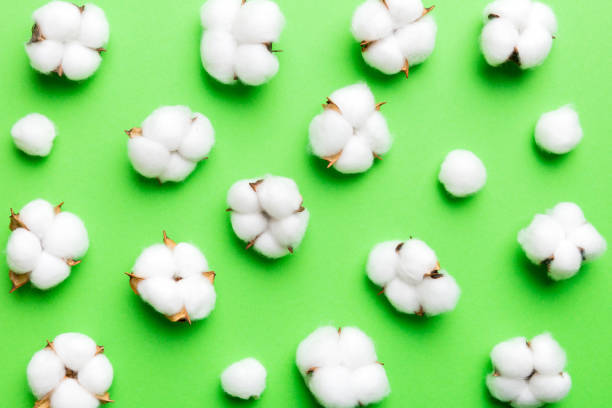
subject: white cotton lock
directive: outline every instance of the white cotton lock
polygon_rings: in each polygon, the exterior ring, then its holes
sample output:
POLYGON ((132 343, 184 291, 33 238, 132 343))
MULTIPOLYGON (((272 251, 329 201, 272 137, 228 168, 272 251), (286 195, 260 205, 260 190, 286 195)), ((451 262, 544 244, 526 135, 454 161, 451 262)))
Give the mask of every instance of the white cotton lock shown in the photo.
POLYGON ((293 252, 298 247, 302 240, 308 224, 310 214, 303 206, 303 199, 296 184, 292 179, 277 176, 267 175, 262 178, 241 180, 233 184, 228 191, 227 199, 228 209, 231 213, 231 223, 233 231, 239 238, 247 243, 246 249, 253 247, 256 251, 269 258, 278 258, 293 252))
POLYGON ((135 170, 143 176, 149 178, 157 178, 161 183, 169 181, 180 182, 192 173, 198 162, 206 159, 215 141, 213 127, 207 117, 197 112, 192 112, 187 106, 164 106, 153 111, 143 122, 141 127, 136 127, 126 131, 129 137, 128 144, 128 156, 135 170))
POLYGON ((53 141, 56 136, 56 131, 54 123, 44 115, 37 113, 30 113, 16 122, 11 129, 11 135, 16 146, 22 151, 27 154, 35 156, 47 156, 50 152, 53 145, 53 141))
POLYGON ((552 43, 557 30, 556 16, 550 7, 540 2, 528 0, 496 0, 486 6, 483 14, 485 24, 482 31, 480 41, 483 54, 487 62, 494 67, 509 61, 514 61, 523 69, 531 68, 542 64, 548 55, 552 47, 552 43))
POLYGON ((239 81, 245 84, 253 86, 261 85, 275 76, 279 68, 278 60, 272 47, 273 43, 278 41, 285 24, 285 19, 277 4, 269 0, 207 0, 203 5, 200 12, 203 32, 200 49, 202 63, 206 71, 214 78, 222 83, 229 84, 239 81))
POLYGON ((72 266, 78 264, 87 251, 89 244, 87 231, 81 219, 77 216, 69 212, 62 211, 62 203, 54 207, 48 201, 37 199, 30 202, 17 213, 11 209, 10 223, 9 227, 11 231, 7 245, 6 256, 10 278, 13 284, 11 293, 29 282, 39 289, 48 289, 57 285, 68 277, 72 266))
POLYGON ((60 76, 64 75, 71 80, 83 80, 94 74, 101 62, 101 53, 106 51, 104 47, 109 37, 109 25, 103 10, 97 6, 90 3, 80 6, 64 1, 52 1, 34 11, 33 15, 34 25, 32 29, 32 37, 25 47, 28 57, 33 68, 45 74, 55 72, 60 76))
POLYGON ((104 347, 99 346, 88 336, 78 333, 65 333, 58 336, 43 349, 34 354, 27 367, 27 375, 29 386, 37 399, 36 406, 47 406, 51 408, 96 408, 101 404, 111 402, 108 392, 113 380, 113 369, 111 363, 104 354, 104 347))
POLYGON ((364 172, 371 167, 375 158, 381 159, 390 149, 392 140, 385 118, 380 112, 380 108, 384 103, 376 104, 373 94, 366 84, 359 83, 336 90, 328 97, 323 112, 313 118, 309 127, 309 140, 312 153, 328 162, 328 168, 332 166, 337 170, 343 173, 357 173, 364 172))
POLYGON ((451 151, 447 154, 441 166, 438 178, 445 188, 447 192, 456 197, 463 197, 474 194, 484 187, 487 177, 486 168, 480 159, 473 153, 469 151, 461 149, 451 151))
POLYGON ((207 317, 215 307, 216 297, 214 286, 215 272, 210 270, 206 258, 198 248, 188 243, 177 243, 168 237, 164 230, 163 235, 163 244, 155 244, 143 250, 136 260, 131 273, 126 273, 130 278, 130 285, 134 292, 157 311, 173 322, 186 321, 190 324, 194 320, 199 320, 207 317))
POLYGON ((363 57, 367 64, 388 75, 396 74, 403 71, 408 78, 410 67, 424 62, 432 53, 435 45, 437 26, 433 18, 429 13, 434 7, 424 8, 421 0, 368 0, 359 6, 353 14, 351 30, 355 39, 360 42, 363 57))
POLYGON ((431 316, 446 312, 454 309, 460 295, 460 290, 454 278, 445 271, 441 269, 435 252, 423 241, 411 238, 407 241, 388 241, 377 244, 370 252, 366 267, 367 275, 374 284, 382 287, 382 291, 393 306, 399 311, 404 313, 431 316))
POLYGON ((491 358, 494 372, 486 376, 486 384, 492 396, 501 401, 510 403, 512 407, 538 407, 546 403, 556 402, 564 398, 571 388, 571 379, 568 373, 564 371, 566 363, 566 356, 564 351, 549 333, 543 333, 529 341, 524 337, 516 337, 500 343, 495 346, 491 353, 491 358))
POLYGON ((265 367, 259 361, 254 358, 245 358, 230 365, 221 373, 221 382, 223 390, 228 394, 235 397, 243 399, 247 399, 251 398, 258 399, 264 391, 266 384, 266 377, 267 375, 265 367))
POLYGON ((296 364, 311 392, 322 406, 329 408, 348 408, 372 404, 381 401, 390 393, 390 388, 384 367, 378 360, 372 340, 358 328, 352 327, 337 328, 330 326, 324 326, 315 330, 299 344, 296 354, 296 364))
POLYGON ((583 134, 578 115, 572 107, 568 106, 564 106, 556 110, 545 113, 541 116, 537 123, 535 131, 535 140, 537 145, 542 149, 548 152, 556 154, 563 154, 570 151, 581 141, 583 134))
POLYGON ((530 261, 538 265, 545 265, 548 271, 548 276, 554 280, 562 280, 574 276, 579 270, 583 262, 595 259, 604 253, 607 248, 606 241, 591 223, 587 222, 581 209, 577 204, 569 202, 561 202, 544 214, 536 214, 529 226, 519 231, 517 239, 523 250, 530 261))

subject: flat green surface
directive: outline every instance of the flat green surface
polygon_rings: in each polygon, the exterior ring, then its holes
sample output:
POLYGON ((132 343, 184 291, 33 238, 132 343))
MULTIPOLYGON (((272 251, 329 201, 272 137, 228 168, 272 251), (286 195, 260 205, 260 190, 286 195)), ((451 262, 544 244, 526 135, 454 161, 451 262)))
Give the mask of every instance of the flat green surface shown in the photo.
MULTIPOLYGON (((86 333, 105 346, 116 373, 111 392, 116 408, 215 407, 242 404, 223 395, 217 377, 229 363, 252 354, 268 368, 268 387, 260 400, 250 404, 261 407, 315 407, 293 362, 296 345, 320 324, 357 325, 372 337, 389 376, 392 392, 381 407, 495 407, 484 386, 492 345, 514 335, 532 336, 549 329, 567 351, 573 388, 559 407, 605 407, 610 399, 612 258, 609 252, 568 281, 552 284, 541 270, 529 264, 516 242, 516 234, 533 216, 560 201, 576 201, 599 231, 612 241, 610 218, 612 175, 611 103, 609 1, 552 0, 561 27, 550 56, 543 66, 529 72, 487 67, 479 51, 480 14, 487 0, 467 2, 440 0, 433 14, 440 28, 434 56, 412 71, 409 78, 382 76, 365 65, 348 29, 357 0, 278 0, 288 22, 280 41, 280 72, 270 83, 255 89, 218 85, 202 70, 199 53, 201 0, 163 1, 99 0, 111 23, 111 39, 100 70, 89 81, 73 83, 33 72, 22 47, 29 35, 31 12, 45 1, 6 1, 0 32, 1 129, 0 158, 3 176, 0 209, 19 208, 36 197, 65 202, 65 209, 83 217, 92 243, 83 263, 58 287, 45 293, 28 287, 9 296, 9 278, 0 281, 0 378, 3 407, 28 407, 34 403, 24 371, 32 354, 57 334, 70 330, 86 333), (329 92, 357 81, 367 81, 378 100, 388 101, 383 110, 395 139, 393 150, 364 175, 341 176, 307 153, 307 126, 329 92), (169 323, 133 294, 124 275, 142 249, 160 240, 162 228, 177 240, 193 242, 203 250, 216 273, 217 307, 209 318, 190 326, 169 323), (294 255, 272 262, 246 251, 232 232, 225 209, 225 193, 233 181, 270 173, 295 178, 312 217, 303 243, 294 255), (463 292, 455 312, 424 320, 397 313, 365 277, 364 264, 371 246, 386 239, 405 239, 411 235, 426 240, 436 251, 443 267, 455 276, 463 292), (163 185, 139 177, 127 160, 125 129, 139 124, 155 107, 183 103, 211 118, 218 138, 210 157, 184 183, 163 185), (533 129, 539 114, 571 102, 576 104, 586 136, 576 150, 561 158, 543 156, 533 144, 533 129), (461 201, 449 199, 437 183, 437 172, 444 155, 453 148, 470 148, 484 161, 488 171, 488 184, 477 196, 461 201), (13 146, 8 132, 15 120, 32 111, 45 113, 60 130, 50 157, 40 160, 27 157, 13 146)), ((5 243, 10 232, 3 228, 0 238, 5 243)))

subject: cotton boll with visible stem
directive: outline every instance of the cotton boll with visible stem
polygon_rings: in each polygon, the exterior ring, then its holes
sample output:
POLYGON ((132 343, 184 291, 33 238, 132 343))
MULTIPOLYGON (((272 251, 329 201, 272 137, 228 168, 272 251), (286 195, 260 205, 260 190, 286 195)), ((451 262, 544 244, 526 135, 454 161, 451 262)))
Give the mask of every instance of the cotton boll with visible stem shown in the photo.
POLYGON ((448 153, 443 162, 438 176, 439 180, 450 194, 456 197, 464 197, 476 193, 485 185, 487 176, 485 167, 481 160, 473 153, 467 150, 457 149, 448 153))
POLYGON ((583 136, 583 132, 576 111, 569 106, 564 106, 556 110, 549 112, 543 114, 538 121, 535 131, 535 141, 539 147, 548 152, 556 154, 563 154, 569 152, 579 143, 583 136))
POLYGON ((30 155, 43 156, 47 156, 50 152, 54 140, 56 136, 56 132, 54 124, 44 115, 37 113, 30 113, 16 122, 11 129, 11 134, 16 146, 24 152, 30 155))
POLYGON ((266 385, 266 378, 267 374, 264 366, 257 360, 253 358, 246 358, 230 365, 221 373, 221 383, 224 390, 229 395, 243 399, 255 398, 256 399, 260 397, 264 390, 266 385))

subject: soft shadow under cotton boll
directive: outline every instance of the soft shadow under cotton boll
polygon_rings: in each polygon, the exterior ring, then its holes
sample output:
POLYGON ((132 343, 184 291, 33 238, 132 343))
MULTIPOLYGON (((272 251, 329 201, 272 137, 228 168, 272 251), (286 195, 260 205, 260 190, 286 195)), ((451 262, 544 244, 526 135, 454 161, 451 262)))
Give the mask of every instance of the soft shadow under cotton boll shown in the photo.
POLYGON ((485 167, 481 160, 474 154, 468 150, 457 149, 448 153, 443 162, 438 176, 439 180, 450 194, 456 197, 464 197, 476 193, 485 185, 487 176, 485 167))
POLYGON ((564 106, 556 110, 545 113, 541 116, 537 123, 535 131, 535 141, 540 148, 548 152, 556 154, 563 154, 572 150, 581 140, 583 136, 583 132, 576 111, 569 106, 564 106))
POLYGON ((43 115, 38 113, 31 113, 22 118, 15 123, 11 129, 11 134, 15 144, 18 148, 29 155, 40 156, 46 156, 49 154, 56 136, 56 130, 53 122, 43 115))
POLYGON ((224 370, 221 376, 221 382, 223 390, 228 394, 235 397, 243 399, 255 398, 256 399, 260 397, 264 390, 266 385, 266 377, 267 375, 265 367, 257 360, 253 358, 246 358, 232 364, 224 370))

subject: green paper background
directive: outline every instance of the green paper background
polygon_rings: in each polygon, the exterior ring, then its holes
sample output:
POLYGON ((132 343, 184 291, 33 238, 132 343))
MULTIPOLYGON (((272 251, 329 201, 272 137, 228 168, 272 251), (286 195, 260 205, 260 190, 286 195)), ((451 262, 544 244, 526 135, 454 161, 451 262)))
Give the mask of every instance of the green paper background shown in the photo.
MULTIPOLYGON (((612 257, 608 253, 567 282, 551 283, 540 269, 528 263, 516 241, 517 232, 534 216, 560 201, 576 201, 603 235, 612 240, 610 217, 612 176, 610 49, 610 1, 551 0, 561 26, 548 61, 534 71, 520 72, 516 67, 490 68, 479 53, 480 14, 487 1, 438 1, 434 13, 439 28, 435 52, 424 64, 411 70, 410 78, 384 76, 366 66, 349 31, 351 15, 359 1, 338 0, 278 1, 288 21, 279 44, 280 72, 269 84, 256 88, 222 86, 207 76, 200 64, 200 0, 164 1, 99 0, 111 23, 111 39, 102 64, 95 76, 79 84, 38 74, 30 68, 22 45, 29 37, 31 12, 45 1, 7 1, 0 30, 1 129, 0 158, 3 172, 0 208, 7 214, 37 197, 66 202, 64 209, 80 215, 88 228, 92 245, 83 261, 59 287, 43 293, 28 286, 9 296, 9 278, 0 281, 0 378, 3 407, 27 407, 33 405, 24 370, 32 354, 60 332, 83 331, 104 346, 116 372, 111 392, 116 408, 213 407, 244 405, 223 395, 218 378, 225 366, 248 355, 260 359, 268 370, 268 387, 260 400, 246 404, 262 407, 311 407, 316 405, 294 366, 297 343, 320 324, 357 325, 374 339, 380 360, 384 362, 393 391, 382 407, 501 407, 488 396, 483 380, 490 367, 488 352, 498 342, 516 335, 532 336, 550 330, 566 350, 574 388, 558 407, 608 407, 610 394, 612 257), (358 81, 366 81, 379 101, 388 101, 383 110, 395 139, 393 149, 366 174, 343 177, 307 152, 307 126, 331 91, 358 81), (202 249, 216 273, 217 307, 208 319, 188 325, 169 323, 132 293, 124 274, 144 247, 160 241, 163 228, 177 241, 190 241, 202 249), (225 209, 225 192, 234 181, 270 173, 295 178, 312 217, 303 243, 293 256, 270 262, 246 250, 233 233, 225 209), (457 278, 463 292, 456 311, 427 320, 397 313, 365 277, 364 264, 371 246, 386 239, 406 239, 411 235, 425 240, 437 252, 442 266, 457 278), (139 124, 156 106, 183 103, 211 118, 218 139, 210 156, 184 183, 161 185, 138 176, 127 160, 125 129, 139 124), (533 144, 533 128, 540 113, 575 102, 586 135, 576 150, 560 158, 543 155, 533 144), (449 199, 437 182, 437 172, 444 155, 453 148, 469 148, 482 159, 488 170, 488 184, 478 195, 464 200, 449 199), (13 146, 8 130, 17 119, 32 111, 48 115, 60 130, 50 157, 30 159, 13 146)), ((0 239, 6 243, 9 229, 2 229, 0 239)))

